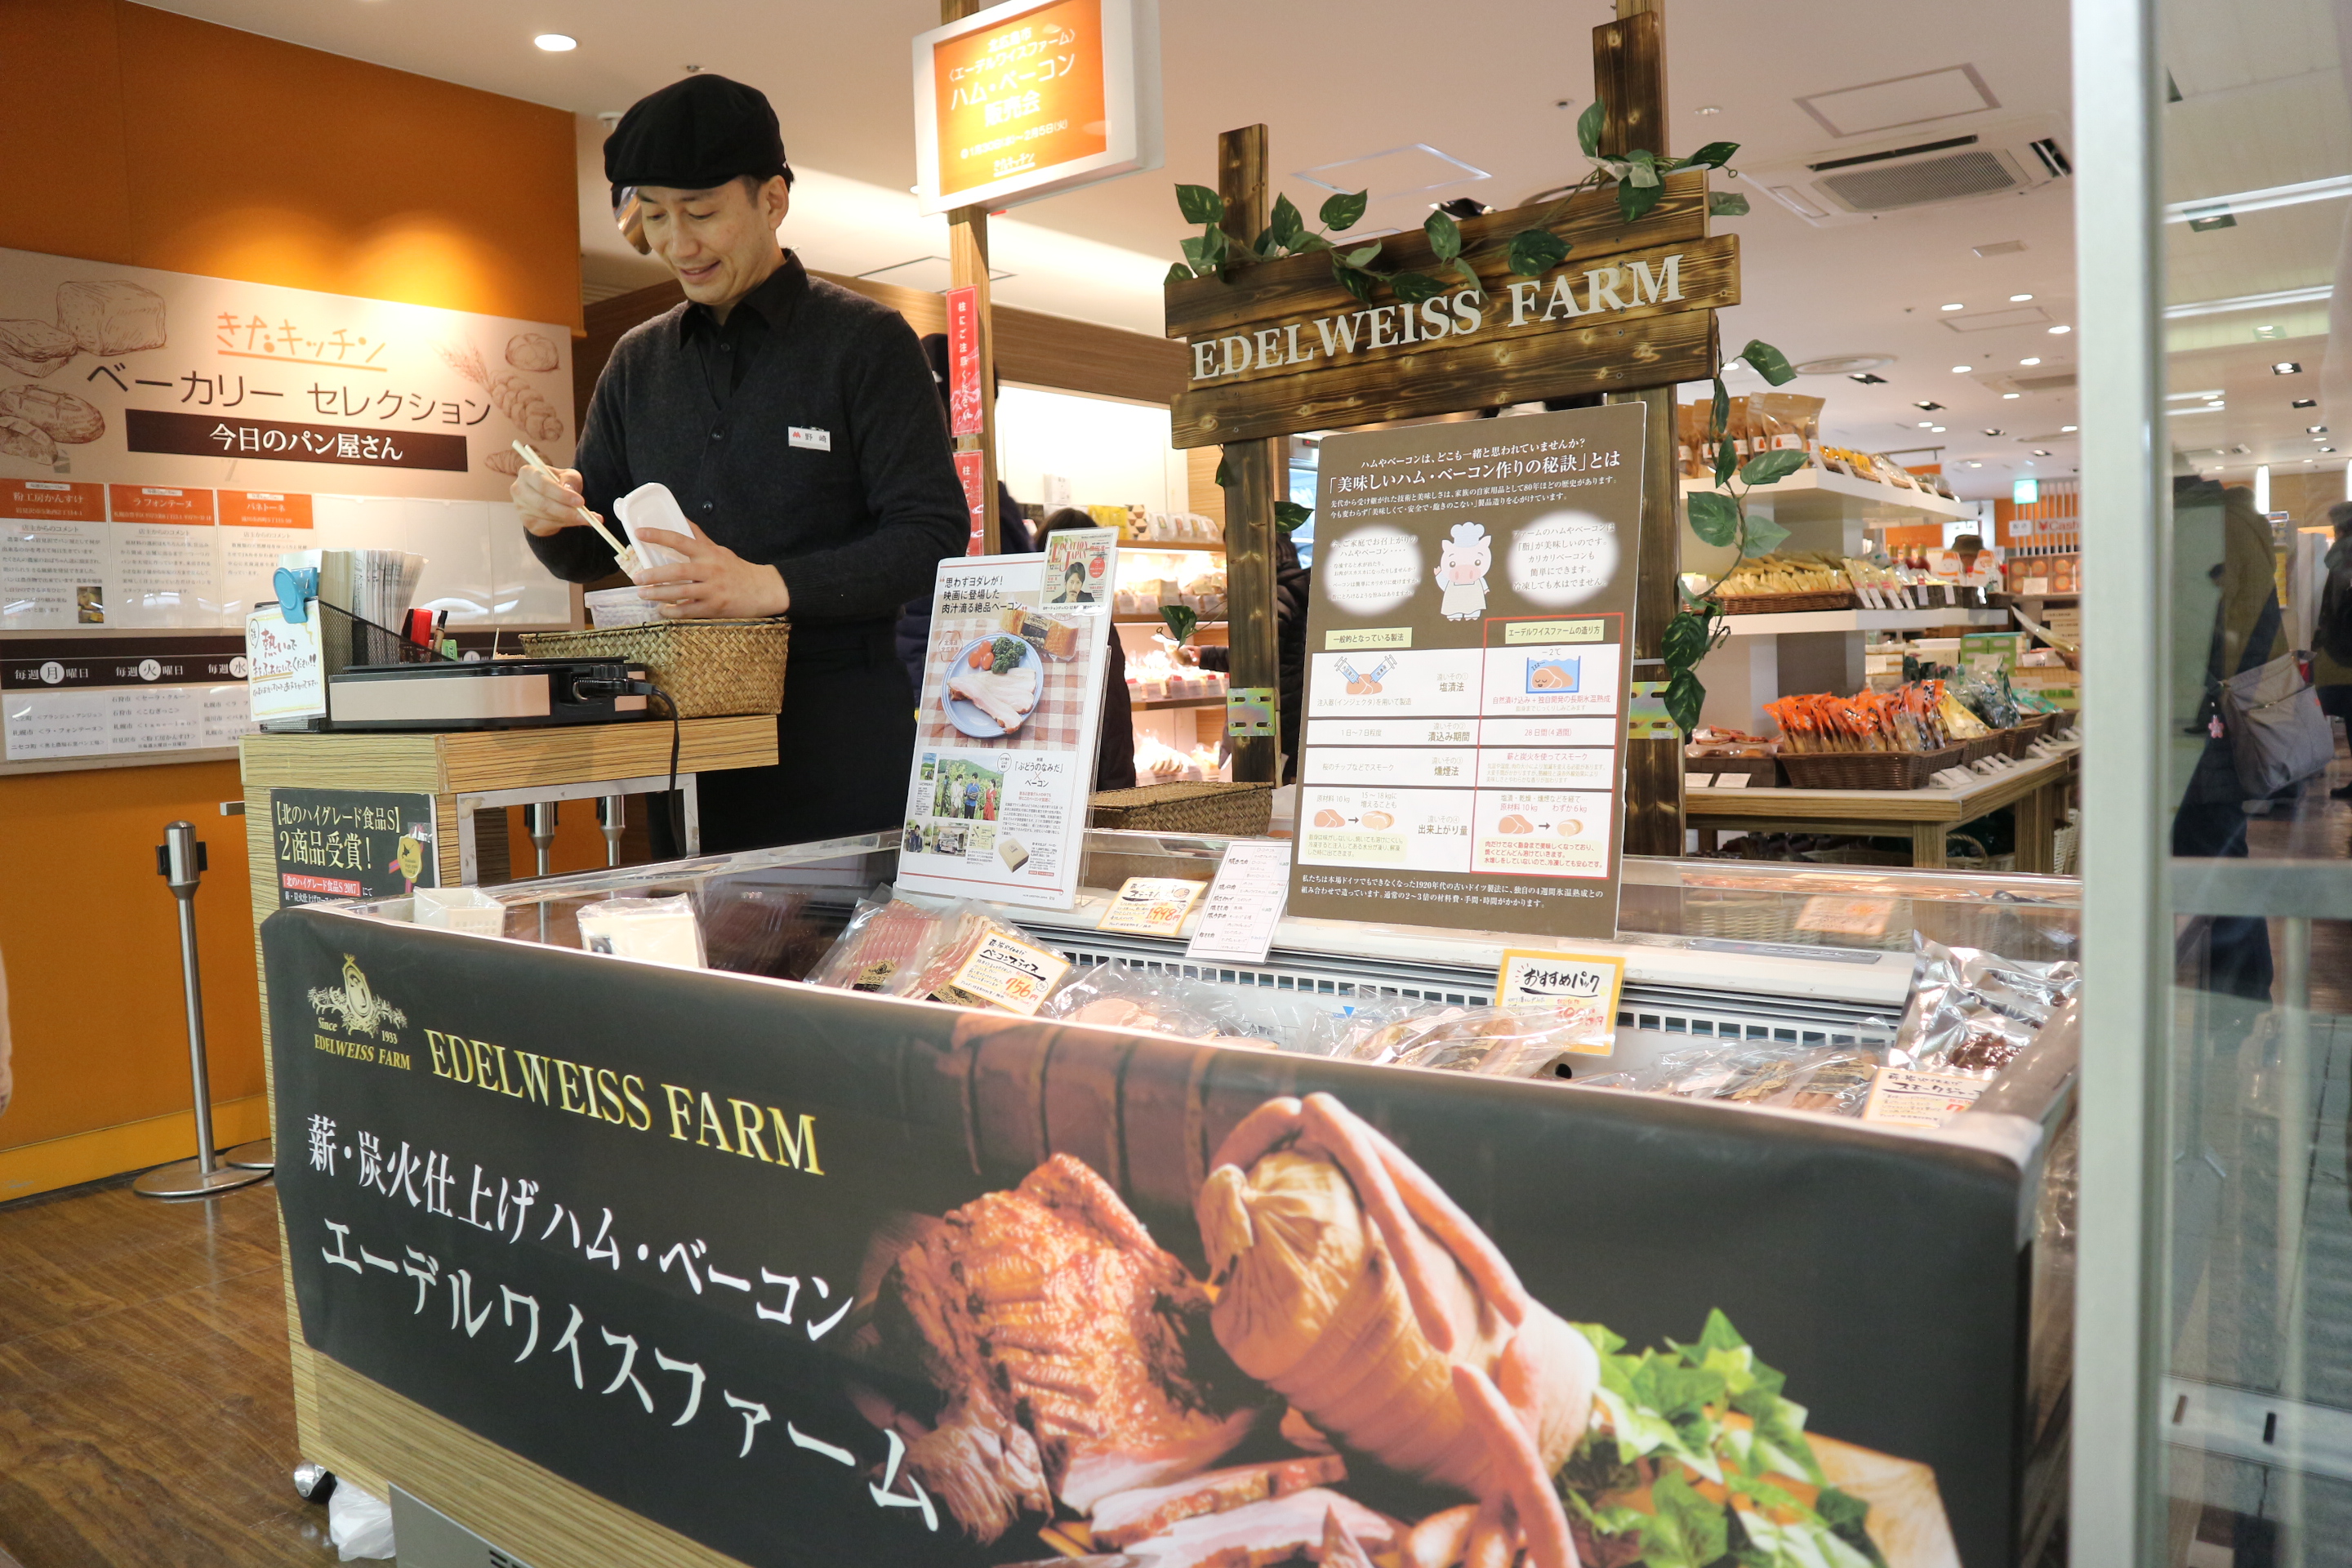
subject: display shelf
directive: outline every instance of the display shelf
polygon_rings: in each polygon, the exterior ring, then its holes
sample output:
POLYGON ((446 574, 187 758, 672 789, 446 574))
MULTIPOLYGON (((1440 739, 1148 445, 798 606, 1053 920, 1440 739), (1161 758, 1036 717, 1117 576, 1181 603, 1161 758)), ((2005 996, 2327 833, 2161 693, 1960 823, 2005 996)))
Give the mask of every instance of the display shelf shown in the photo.
POLYGON ((1725 616, 1720 622, 1734 637, 1807 633, 1919 630, 1946 626, 2005 626, 2011 622, 2008 610, 1974 607, 1948 607, 1922 609, 1885 609, 1864 608, 1776 614, 1756 614, 1725 616))
MULTIPOLYGON (((1745 503, 1750 511, 1768 513, 1784 526, 1793 521, 1838 521, 1873 525, 1926 520, 1947 521, 1974 517, 1974 506, 1923 491, 1830 473, 1818 467, 1808 467, 1770 486, 1759 487, 1748 494, 1745 503)), ((1684 477, 1682 494, 1715 489, 1710 479, 1684 477)))
MULTIPOLYGON (((1160 614, 1115 614, 1113 619, 1115 625, 1146 625, 1157 626, 1165 626, 1165 621, 1160 614)), ((1223 618, 1212 620, 1204 619, 1196 622, 1196 629, 1225 626, 1229 623, 1223 618)))
POLYGON ((1223 707, 1226 701, 1225 696, 1149 700, 1134 699, 1131 702, 1131 710, 1142 711, 1205 707, 1223 707))

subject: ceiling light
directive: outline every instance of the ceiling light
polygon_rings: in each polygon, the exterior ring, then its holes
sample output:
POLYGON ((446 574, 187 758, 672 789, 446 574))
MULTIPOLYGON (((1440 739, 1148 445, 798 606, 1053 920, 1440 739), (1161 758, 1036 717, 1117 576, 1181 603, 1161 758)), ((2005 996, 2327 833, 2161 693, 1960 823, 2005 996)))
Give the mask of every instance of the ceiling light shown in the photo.
POLYGON ((1972 365, 1965 364, 1959 364, 1952 367, 1952 373, 1957 374, 1966 374, 1972 371, 1972 365))
POLYGON ((1916 423, 1916 427, 1920 428, 1930 429, 1936 428, 1933 425, 1932 421, 1923 420, 1916 423))
POLYGON ((2333 297, 2333 284, 2321 285, 2249 295, 2183 301, 2166 306, 2163 314, 2168 319, 2178 319, 2238 311, 2324 302, 2333 297))
POLYGON ((2324 425, 2316 425, 2306 427, 2306 434, 2322 435, 2327 433, 2327 427, 2324 425))
POLYGON ((1848 379, 1863 384, 1886 384, 1886 378, 1869 373, 1860 373, 1848 375, 1848 379))
POLYGON ((2078 426, 2074 425, 2065 425, 2061 427, 2062 433, 2074 433, 2078 430, 2078 426))
POLYGON ((1970 460, 1967 464, 1968 467, 1973 468, 1980 468, 1984 465, 1979 461, 1970 460))
POLYGON ((2048 328, 2049 335, 2064 335, 2071 331, 2071 326, 2061 324, 2048 328))
POLYGON ((2303 369, 2299 362, 2278 362, 2272 364, 2271 369, 2274 374, 2284 375, 2300 374, 2303 369))
POLYGON ((2258 189, 2227 195, 2201 198, 2168 205, 2165 210, 2167 223, 2194 222, 2202 217, 2211 216, 2214 208, 2222 208, 2234 215, 2352 195, 2352 176, 2335 177, 2258 189))
POLYGON ((2332 446, 2323 446, 2318 448, 2319 452, 2329 454, 2336 452, 2336 448, 2332 446))
POLYGON ((2218 389, 2175 393, 2167 395, 2167 401, 2206 400, 2218 400, 2223 396, 2222 391, 2218 389))
POLYGON ((1931 400, 1921 400, 1915 403, 1915 406, 1924 411, 1936 411, 1945 407, 1940 403, 1931 400))
POLYGON ((2015 399, 2021 396, 2021 394, 2014 392, 2002 394, 2004 400, 2015 399))
POLYGON ((1930 426, 1932 433, 1945 433, 1948 427, 1940 425, 1930 426))
POLYGON ((1998 437, 2006 433, 2005 431, 1998 427, 1985 427, 1983 434, 1988 437, 1998 437))
POLYGON ((2300 409, 2316 406, 2316 400, 2309 398, 2298 398, 2291 401, 2291 407, 2300 409))
POLYGON ((553 53, 567 52, 577 48, 577 38, 560 33, 544 33, 535 37, 532 41, 540 50, 553 53))
POLYGON ((2033 448, 2033 455, 2037 457, 2053 455, 2050 449, 2033 448))
POLYGON ((2042 363, 2041 359, 2037 356, 2021 359, 2019 363, 2021 366, 2037 366, 2042 363))
POLYGON ((2031 293, 2017 293, 2009 297, 2011 303, 2020 303, 2032 300, 2035 297, 2031 293))
POLYGON ((1722 111, 1720 106, 1708 105, 1700 107, 1695 111, 1700 115, 1710 116, 1718 114, 1722 111))
POLYGON ((1943 304, 1939 310, 1947 312, 1962 310, 1965 307, 1963 303, 1955 302, 1943 304))
POLYGON ((2263 324, 2256 327, 2253 331, 2253 336, 2259 341, 2267 341, 2284 339, 2286 334, 2284 327, 2276 324, 2263 324))

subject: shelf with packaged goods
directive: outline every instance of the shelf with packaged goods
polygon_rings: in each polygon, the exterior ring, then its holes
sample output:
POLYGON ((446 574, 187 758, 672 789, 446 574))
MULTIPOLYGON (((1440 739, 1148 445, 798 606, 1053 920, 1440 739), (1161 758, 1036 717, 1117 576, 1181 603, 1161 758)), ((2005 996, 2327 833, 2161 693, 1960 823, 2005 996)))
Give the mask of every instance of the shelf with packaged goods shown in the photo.
POLYGON ((1775 635, 1825 632, 1912 631, 1948 626, 2006 627, 2011 623, 2008 610, 1974 607, 1946 607, 1919 609, 1885 609, 1865 608, 1786 613, 1747 614, 1725 616, 1720 623, 1735 636, 1775 635))
MULTIPOLYGON (((1820 521, 1858 522, 1865 526, 1951 521, 1976 516, 1974 505, 1927 492, 1873 480, 1863 480, 1812 466, 1800 470, 1772 485, 1757 488, 1747 495, 1746 504, 1751 511, 1768 515, 1785 527, 1793 522, 1820 521)), ((1711 479, 1683 477, 1682 494, 1715 489, 1711 479)))

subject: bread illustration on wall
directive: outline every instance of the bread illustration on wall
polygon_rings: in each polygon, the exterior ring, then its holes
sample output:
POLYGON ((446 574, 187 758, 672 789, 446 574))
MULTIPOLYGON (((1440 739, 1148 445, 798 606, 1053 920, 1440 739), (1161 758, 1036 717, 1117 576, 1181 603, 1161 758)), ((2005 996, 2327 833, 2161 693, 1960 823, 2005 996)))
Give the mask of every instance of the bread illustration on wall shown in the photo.
POLYGON ((491 470, 511 478, 519 473, 524 462, 520 455, 509 449, 489 451, 482 459, 483 466, 491 470))
POLYGON ((565 425, 548 400, 519 376, 502 373, 493 378, 478 351, 469 344, 435 344, 436 353, 447 364, 464 377, 485 388, 491 402, 535 445, 561 440, 565 433, 565 425))
POLYGON ((561 359, 559 348, 553 340, 539 333, 520 333, 510 338, 505 348, 506 362, 516 369, 536 373, 551 372, 560 368, 561 359))
POLYGON ((143 286, 122 279, 96 282, 69 281, 59 285, 57 296, 57 323, 72 336, 81 352, 110 356, 166 346, 165 302, 163 297, 143 286))
POLYGON ((47 376, 80 352, 71 331, 49 322, 29 320, 0 321, 0 365, 22 374, 37 377, 47 376))
POLYGON ((103 415, 96 405, 72 394, 47 387, 26 384, 0 389, 0 414, 31 424, 58 444, 80 444, 94 441, 105 432, 103 415))
POLYGON ((48 435, 24 419, 11 416, 0 416, 0 457, 26 458, 45 465, 54 465, 58 457, 56 443, 48 435))

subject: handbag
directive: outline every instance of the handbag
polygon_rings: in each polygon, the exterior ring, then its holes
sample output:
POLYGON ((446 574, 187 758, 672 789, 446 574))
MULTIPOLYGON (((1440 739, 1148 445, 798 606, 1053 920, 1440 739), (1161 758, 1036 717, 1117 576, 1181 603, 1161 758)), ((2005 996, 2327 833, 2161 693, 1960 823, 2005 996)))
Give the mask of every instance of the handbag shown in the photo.
MULTIPOLYGON (((2245 668, 2220 682, 2219 705, 2236 774, 2250 799, 2263 799, 2298 781, 2323 772, 2335 756, 2333 733, 2315 690, 2305 678, 2297 658, 2290 655, 2245 668)), ((2281 617, 2274 595, 2249 642, 2250 653, 2272 645, 2281 617)))

